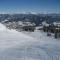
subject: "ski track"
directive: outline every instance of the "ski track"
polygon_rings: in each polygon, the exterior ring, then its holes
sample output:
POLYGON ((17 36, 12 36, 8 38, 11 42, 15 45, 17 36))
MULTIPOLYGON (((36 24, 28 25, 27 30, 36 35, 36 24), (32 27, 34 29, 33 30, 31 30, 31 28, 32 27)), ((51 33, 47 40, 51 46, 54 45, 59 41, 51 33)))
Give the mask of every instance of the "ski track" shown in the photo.
POLYGON ((60 60, 60 43, 59 39, 55 39, 52 37, 48 37, 47 38, 46 33, 39 31, 34 32, 29 34, 30 33, 26 34, 22 33, 23 32, 18 32, 14 30, 9 30, 5 28, 2 24, 0 24, 0 28, 3 28, 1 29, 0 30, 0 60, 60 60))

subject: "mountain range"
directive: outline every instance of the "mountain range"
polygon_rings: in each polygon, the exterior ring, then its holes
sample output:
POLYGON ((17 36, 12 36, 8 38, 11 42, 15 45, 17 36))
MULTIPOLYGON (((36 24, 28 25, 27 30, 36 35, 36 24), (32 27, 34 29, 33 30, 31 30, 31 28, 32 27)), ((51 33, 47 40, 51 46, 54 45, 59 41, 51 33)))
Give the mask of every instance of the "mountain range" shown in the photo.
MULTIPOLYGON (((37 26, 43 22, 44 21, 46 21, 48 23, 52 23, 56 21, 59 21, 60 23, 60 14, 43 14, 37 13, 39 14, 27 13, 29 14, 25 13, 26 14, 21 13, 23 14, 0 14, 0 22, 7 20, 9 21, 7 22, 18 21, 27 21, 35 23, 37 26)), ((5 21, 5 23, 6 23, 6 22, 5 21)))

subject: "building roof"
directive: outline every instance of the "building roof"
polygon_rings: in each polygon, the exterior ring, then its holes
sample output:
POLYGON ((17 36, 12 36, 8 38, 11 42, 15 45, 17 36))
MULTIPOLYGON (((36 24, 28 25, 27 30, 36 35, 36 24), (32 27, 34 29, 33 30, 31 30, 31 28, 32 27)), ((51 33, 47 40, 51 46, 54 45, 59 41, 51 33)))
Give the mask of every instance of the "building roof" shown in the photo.
POLYGON ((54 26, 59 26, 60 28, 60 22, 53 22, 54 26))

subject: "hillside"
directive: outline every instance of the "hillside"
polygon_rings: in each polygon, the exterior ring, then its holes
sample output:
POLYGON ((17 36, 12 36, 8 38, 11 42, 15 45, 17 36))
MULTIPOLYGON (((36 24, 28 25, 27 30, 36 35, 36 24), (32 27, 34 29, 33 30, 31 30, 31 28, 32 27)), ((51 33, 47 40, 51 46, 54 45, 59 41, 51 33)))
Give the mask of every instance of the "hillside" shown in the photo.
POLYGON ((45 35, 47 34, 41 31, 36 31, 32 33, 29 32, 28 35, 26 32, 24 35, 24 32, 18 32, 14 30, 10 30, 5 27, 5 26, 0 23, 0 60, 60 60, 60 40, 59 39, 55 39, 51 36, 52 37, 48 37, 45 35))
MULTIPOLYGON (((24 22, 28 21, 36 24, 37 25, 41 24, 43 21, 47 21, 49 23, 53 23, 55 21, 60 21, 60 14, 0 14, 0 22, 5 21, 3 20, 8 20, 8 22, 10 22, 17 21, 15 22, 20 21, 26 21, 24 22)), ((7 23, 6 21, 5 23, 7 23)))

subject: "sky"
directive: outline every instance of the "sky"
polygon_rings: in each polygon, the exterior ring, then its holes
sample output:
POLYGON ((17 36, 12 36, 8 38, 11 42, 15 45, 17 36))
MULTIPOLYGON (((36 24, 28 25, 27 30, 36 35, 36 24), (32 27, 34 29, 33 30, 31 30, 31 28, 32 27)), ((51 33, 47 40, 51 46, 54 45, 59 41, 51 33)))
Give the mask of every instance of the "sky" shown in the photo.
POLYGON ((60 13, 60 0, 0 0, 0 13, 26 13, 24 12, 28 13, 27 12, 40 13, 60 13))

